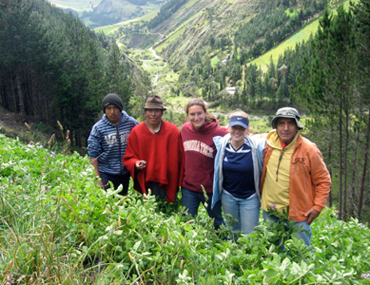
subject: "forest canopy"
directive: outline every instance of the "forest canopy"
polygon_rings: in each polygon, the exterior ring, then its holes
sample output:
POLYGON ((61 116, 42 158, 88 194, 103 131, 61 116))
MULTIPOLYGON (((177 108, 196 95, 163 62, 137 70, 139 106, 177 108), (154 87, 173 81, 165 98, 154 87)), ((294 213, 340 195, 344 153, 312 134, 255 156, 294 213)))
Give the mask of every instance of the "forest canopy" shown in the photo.
POLYGON ((58 119, 65 128, 71 131, 72 145, 83 146, 85 142, 90 129, 101 111, 100 104, 102 98, 108 93, 114 92, 120 94, 124 102, 125 110, 129 109, 129 100, 138 88, 148 89, 150 84, 148 79, 143 73, 139 72, 139 80, 132 80, 133 74, 138 73, 138 69, 133 70, 132 64, 121 52, 115 42, 101 33, 97 34, 88 28, 75 16, 70 13, 65 13, 61 10, 42 0, 32 1, 1 0, 0 23, 0 105, 10 111, 20 113, 20 119, 25 121, 27 117, 31 117, 38 121, 50 126, 56 126, 58 119))

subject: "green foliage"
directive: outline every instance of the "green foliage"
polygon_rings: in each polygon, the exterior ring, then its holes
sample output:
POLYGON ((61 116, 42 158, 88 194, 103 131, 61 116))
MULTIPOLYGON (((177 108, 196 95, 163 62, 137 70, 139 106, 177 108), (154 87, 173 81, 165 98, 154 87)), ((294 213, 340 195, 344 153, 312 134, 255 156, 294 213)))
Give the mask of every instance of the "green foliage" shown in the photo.
POLYGON ((143 197, 131 188, 127 197, 118 196, 120 189, 104 191, 96 185, 97 180, 87 157, 82 157, 75 153, 69 156, 56 154, 39 145, 26 145, 0 135, 0 239, 2 247, 2 258, 0 263, 1 283, 27 284, 37 282, 51 284, 74 284, 78 283, 91 284, 240 284, 369 284, 366 274, 370 274, 370 229, 356 220, 346 222, 338 221, 333 209, 325 210, 313 225, 312 254, 299 239, 286 232, 285 225, 261 223, 249 237, 241 235, 237 243, 222 238, 229 233, 225 227, 216 232, 210 219, 202 210, 195 219, 186 215, 179 202, 172 204, 158 201, 151 195, 143 197), (286 251, 282 249, 277 241, 285 240, 286 251))

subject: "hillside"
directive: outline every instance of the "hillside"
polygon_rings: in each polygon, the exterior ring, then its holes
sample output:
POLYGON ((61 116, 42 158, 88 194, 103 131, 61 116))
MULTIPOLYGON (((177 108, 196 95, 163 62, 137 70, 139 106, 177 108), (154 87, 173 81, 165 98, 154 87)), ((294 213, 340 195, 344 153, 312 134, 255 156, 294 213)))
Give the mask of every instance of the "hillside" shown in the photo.
POLYGON ((235 0, 226 1, 218 0, 204 0, 198 1, 190 0, 175 11, 171 16, 151 29, 152 31, 164 34, 165 38, 159 43, 155 47, 158 52, 172 63, 176 69, 186 64, 186 58, 197 53, 212 58, 218 55, 220 60, 228 54, 235 56, 244 49, 250 51, 256 46, 263 44, 260 51, 252 56, 256 58, 289 37, 304 24, 316 18, 326 5, 326 1, 319 1, 315 7, 309 5, 314 1, 290 1, 288 6, 279 5, 277 1, 235 0), (265 44, 267 37, 272 37, 271 43, 265 44), (294 21, 298 22, 293 26, 294 21))
POLYGON ((206 50, 210 45, 211 36, 215 40, 222 40, 231 39, 238 26, 246 22, 256 13, 256 9, 260 1, 252 0, 237 0, 233 1, 211 0, 200 0, 202 1, 191 0, 178 10, 169 18, 153 29, 154 31, 163 33, 166 37, 159 43, 155 47, 158 52, 172 63, 175 68, 178 68, 186 63, 186 57, 192 56, 197 52, 212 57, 212 54, 207 53, 206 50))
POLYGON ((158 10, 162 4, 166 2, 166 0, 98 0, 86 1, 52 0, 48 0, 50 2, 66 11, 76 11, 79 15, 81 20, 87 25, 92 28, 108 25, 111 25, 119 22, 133 19, 141 17, 154 12, 158 10))

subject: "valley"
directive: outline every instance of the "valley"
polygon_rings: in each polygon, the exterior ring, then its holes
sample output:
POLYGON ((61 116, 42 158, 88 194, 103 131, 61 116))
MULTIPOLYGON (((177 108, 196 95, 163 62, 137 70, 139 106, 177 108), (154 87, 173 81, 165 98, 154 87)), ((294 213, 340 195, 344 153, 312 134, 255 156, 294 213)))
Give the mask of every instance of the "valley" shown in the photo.
MULTIPOLYGON (((196 71, 191 69, 196 65, 198 70, 203 69, 205 65, 210 64, 211 71, 209 76, 216 78, 215 70, 225 70, 221 72, 229 72, 229 65, 235 64, 240 65, 237 59, 241 57, 242 49, 235 44, 236 40, 235 35, 239 28, 245 21, 249 21, 253 15, 252 11, 256 11, 257 3, 252 1, 230 1, 226 2, 218 1, 189 1, 184 7, 174 12, 172 16, 153 29, 149 30, 145 27, 146 20, 139 19, 122 22, 114 25, 114 30, 110 27, 101 27, 97 29, 114 36, 130 53, 150 75, 153 80, 152 92, 161 96, 171 106, 171 110, 176 113, 180 110, 176 117, 181 118, 175 123, 180 125, 185 118, 181 114, 184 104, 190 96, 185 93, 190 92, 192 96, 201 97, 207 87, 196 79, 190 78, 187 74, 192 73, 196 76, 203 77, 196 71), (163 33, 160 39, 146 47, 130 47, 129 40, 141 34, 148 34, 148 32, 157 33, 163 33), (231 38, 230 42, 223 46, 213 47, 206 43, 207 38, 223 39, 222 37, 231 38), (247 5, 250 9, 243 12, 239 11, 242 5, 247 5), (240 19, 240 24, 236 26, 235 21, 240 19), (192 63, 189 71, 189 63, 192 59, 192 63), (232 22, 229 17, 235 17, 232 22), (132 33, 130 29, 135 29, 132 33), (182 107, 177 106, 182 103, 182 107)), ((294 50, 296 45, 304 43, 317 31, 319 24, 319 13, 294 32, 285 40, 277 44, 270 49, 253 59, 245 62, 245 66, 256 65, 258 69, 265 73, 267 72, 271 61, 276 65, 286 50, 294 50)), ((220 96, 216 94, 212 96, 203 96, 206 101, 210 103, 210 111, 217 115, 220 121, 226 125, 228 113, 238 106, 227 106, 224 99, 213 100, 220 96)), ((237 105, 252 114, 256 113, 262 121, 260 132, 264 132, 269 128, 268 117, 273 115, 276 109, 274 107, 262 108, 237 105)), ((230 84, 230 75, 225 77, 225 82, 214 82, 220 92, 224 92, 222 96, 227 96, 231 98, 234 94, 229 95, 223 90, 239 88, 246 88, 241 80, 245 74, 241 73, 239 81, 235 82, 237 86, 230 84)), ((286 100, 285 105, 291 101, 286 100)))

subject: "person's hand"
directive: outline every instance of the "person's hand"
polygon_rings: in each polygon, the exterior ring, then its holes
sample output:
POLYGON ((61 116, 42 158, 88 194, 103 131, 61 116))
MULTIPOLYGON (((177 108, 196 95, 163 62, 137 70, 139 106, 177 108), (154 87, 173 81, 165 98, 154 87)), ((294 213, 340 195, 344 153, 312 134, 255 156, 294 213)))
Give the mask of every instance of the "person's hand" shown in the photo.
POLYGON ((104 189, 104 186, 101 180, 95 185, 102 187, 100 188, 104 189))
POLYGON ((305 217, 308 217, 307 222, 308 226, 309 225, 314 221, 312 220, 316 219, 319 215, 321 213, 313 208, 311 208, 305 215, 305 217))
POLYGON ((137 170, 141 170, 146 168, 147 162, 143 160, 138 160, 135 162, 135 166, 137 170))

